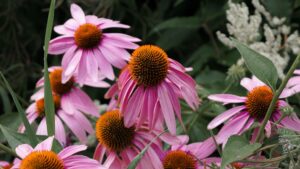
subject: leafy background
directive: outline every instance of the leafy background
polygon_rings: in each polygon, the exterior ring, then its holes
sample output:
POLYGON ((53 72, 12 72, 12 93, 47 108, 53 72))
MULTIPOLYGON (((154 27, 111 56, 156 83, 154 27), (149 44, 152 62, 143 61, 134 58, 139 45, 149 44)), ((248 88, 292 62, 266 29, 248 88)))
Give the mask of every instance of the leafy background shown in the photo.
MULTIPOLYGON (((205 98, 209 93, 228 92, 244 95, 245 91, 240 88, 238 82, 227 78, 227 71, 230 66, 235 63, 240 56, 236 49, 230 49, 221 44, 216 37, 215 31, 226 32, 226 15, 225 11, 228 7, 226 0, 57 0, 54 26, 64 23, 70 16, 69 6, 74 2, 81 6, 87 14, 94 14, 100 17, 104 17, 120 21, 131 26, 129 30, 117 30, 143 39, 142 44, 155 44, 161 46, 170 56, 188 67, 193 67, 191 74, 199 85, 199 94, 203 100, 203 104, 196 113, 183 105, 184 115, 187 130, 192 142, 206 139, 211 134, 206 129, 207 123, 215 116, 227 108, 221 105, 209 102, 205 98)), ((43 60, 43 43, 49 4, 50 0, 0 0, 0 70, 5 75, 18 97, 24 109, 28 106, 30 96, 34 91, 35 82, 42 76, 43 60)), ((286 17, 293 30, 299 29, 300 17, 300 0, 261 0, 262 3, 273 16, 286 17)), ((2 81, 0 81, 0 124, 15 129, 20 122, 16 109, 2 81)), ((102 97, 107 89, 98 89, 85 87, 85 89, 93 99, 97 99, 102 103, 109 102, 102 97)), ((49 56, 49 65, 60 65, 61 56, 49 56)), ((253 13, 253 7, 250 0, 239 0, 233 2, 245 2, 250 8, 250 12, 253 13)), ((290 100, 295 106, 299 102, 298 95, 290 100)), ((3 136, 0 132, 0 141, 4 141, 3 136)), ((53 37, 58 36, 54 32, 53 37)), ((179 127, 179 132, 183 130, 179 127)))

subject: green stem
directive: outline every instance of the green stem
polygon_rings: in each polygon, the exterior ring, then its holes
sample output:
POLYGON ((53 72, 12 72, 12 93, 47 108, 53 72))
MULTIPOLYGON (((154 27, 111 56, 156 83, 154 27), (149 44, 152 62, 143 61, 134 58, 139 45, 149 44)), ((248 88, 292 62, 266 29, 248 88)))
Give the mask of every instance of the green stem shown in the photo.
POLYGON ((0 143, 0 150, 2 150, 8 153, 13 156, 18 157, 18 155, 8 147, 0 143))
MULTIPOLYGON (((249 163, 270 163, 279 162, 289 157, 289 156, 290 155, 287 154, 277 157, 269 159, 261 160, 250 160, 252 159, 246 160, 242 160, 236 162, 249 163)), ((300 148, 298 148, 296 149, 289 152, 291 154, 293 154, 299 152, 300 148)))
POLYGON ((273 98, 265 116, 260 128, 259 127, 259 132, 256 138, 255 142, 259 142, 261 137, 262 137, 263 132, 266 125, 271 116, 274 109, 276 105, 277 101, 279 97, 286 85, 288 81, 291 77, 293 74, 293 73, 300 61, 300 53, 294 61, 292 65, 284 79, 273 97, 273 98))

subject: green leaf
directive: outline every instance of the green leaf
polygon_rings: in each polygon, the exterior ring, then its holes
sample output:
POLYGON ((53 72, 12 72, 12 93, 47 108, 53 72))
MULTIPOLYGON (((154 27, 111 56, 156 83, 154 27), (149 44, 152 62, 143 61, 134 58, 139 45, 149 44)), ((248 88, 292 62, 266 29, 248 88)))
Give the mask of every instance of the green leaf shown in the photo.
MULTIPOLYGON (((0 128, 7 141, 9 145, 12 149, 14 152, 16 147, 22 144, 30 144, 30 140, 27 136, 27 135, 20 133, 16 132, 16 131, 6 127, 2 125, 0 125, 0 128)), ((54 140, 52 147, 53 151, 57 153, 61 151, 62 150, 62 146, 60 144, 57 140, 54 140)), ((43 141, 49 137, 47 136, 39 136, 41 135, 37 136, 39 142, 43 141)), ((32 147, 34 147, 33 145, 32 147)))
POLYGON ((158 135, 153 139, 152 139, 150 143, 148 144, 147 145, 132 161, 129 165, 127 169, 135 169, 137 166, 139 162, 144 155, 147 151, 148 149, 155 140, 160 136, 165 133, 165 131, 163 132, 158 135))
MULTIPOLYGON (((16 131, 18 128, 21 122, 20 116, 19 116, 17 112, 16 114, 14 111, 14 113, 10 113, 4 114, 0 116, 0 124, 9 128, 11 128, 11 129, 16 131)), ((3 134, 0 129, 0 142, 4 142, 5 140, 5 138, 3 134)))
POLYGON ((15 131, 1 125, 0 124, 0 128, 8 143, 10 147, 14 150, 15 150, 15 149, 18 145, 23 144, 29 143, 29 139, 30 138, 26 137, 26 135, 19 133, 15 132, 15 131))
POLYGON ((8 95, 6 91, 3 87, 0 86, 0 96, 2 100, 3 105, 4 113, 10 113, 12 112, 11 103, 10 105, 10 100, 8 99, 8 95))
POLYGON ((26 135, 29 137, 31 145, 34 146, 38 143, 37 138, 27 118, 24 111, 19 102, 14 92, 10 86, 6 79, 2 73, 1 71, 0 73, 1 77, 3 80, 7 88, 11 95, 19 113, 24 124, 26 130, 25 131, 26 135))
POLYGON ((159 24, 155 27, 153 29, 150 33, 150 35, 154 33, 154 32, 158 32, 164 29, 177 28, 193 29, 197 29, 197 28, 201 27, 201 19, 198 17, 194 17, 195 16, 191 17, 178 17, 167 20, 159 24))
POLYGON ((49 10, 45 36, 44 45, 45 50, 44 51, 44 84, 45 92, 44 90, 45 109, 46 119, 48 135, 51 136, 55 135, 55 117, 54 119, 55 111, 53 99, 52 92, 50 84, 48 68, 47 58, 49 43, 51 36, 53 25, 54 16, 55 4, 55 0, 51 0, 51 2, 49 10))
POLYGON ((258 149, 262 146, 261 145, 260 143, 249 144, 249 141, 245 138, 241 136, 238 136, 234 135, 236 136, 231 136, 228 140, 226 144, 222 154, 222 158, 221 169, 225 169, 226 165, 236 161, 241 160, 251 155, 258 149))
POLYGON ((278 76, 276 68, 272 62, 269 59, 262 55, 251 49, 250 48, 234 39, 233 40, 234 42, 236 47, 245 61, 246 65, 253 75, 254 75, 259 79, 274 89, 276 89, 276 85, 278 78, 278 76))
POLYGON ((283 0, 285 1, 279 0, 262 0, 261 3, 265 6, 266 10, 270 12, 272 16, 280 17, 278 18, 284 17, 288 19, 290 18, 293 12, 293 8, 295 3, 295 0, 283 0))

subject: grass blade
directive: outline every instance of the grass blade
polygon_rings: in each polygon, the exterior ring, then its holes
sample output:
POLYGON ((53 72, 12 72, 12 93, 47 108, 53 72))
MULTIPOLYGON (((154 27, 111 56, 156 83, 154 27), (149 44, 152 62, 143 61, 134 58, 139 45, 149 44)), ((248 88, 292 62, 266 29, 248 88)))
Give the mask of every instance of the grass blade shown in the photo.
POLYGON ((45 105, 45 109, 47 128, 48 134, 49 136, 53 136, 55 133, 55 120, 54 116, 55 114, 55 110, 53 100, 52 92, 50 84, 48 68, 48 64, 47 60, 49 43, 51 36, 53 25, 54 16, 55 4, 55 0, 51 0, 50 6, 49 10, 47 23, 45 36, 44 43, 44 86, 45 90, 44 95, 45 105))
POLYGON ((14 92, 10 86, 6 79, 2 73, 1 71, 0 74, 0 75, 4 82, 13 99, 13 100, 18 111, 24 124, 26 130, 25 131, 26 135, 29 137, 31 145, 34 146, 38 143, 37 137, 36 136, 27 118, 25 114, 25 112, 21 106, 14 92))

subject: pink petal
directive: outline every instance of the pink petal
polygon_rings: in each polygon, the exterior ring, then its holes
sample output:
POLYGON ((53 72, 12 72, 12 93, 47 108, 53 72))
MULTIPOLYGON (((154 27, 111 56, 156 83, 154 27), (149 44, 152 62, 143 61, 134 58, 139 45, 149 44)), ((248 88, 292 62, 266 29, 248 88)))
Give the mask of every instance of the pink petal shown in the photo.
POLYGON ((80 124, 78 124, 77 120, 72 116, 69 115, 65 113, 61 110, 59 110, 58 113, 59 116, 65 123, 75 135, 80 141, 81 143, 85 143, 87 138, 85 132, 81 127, 80 124))
POLYGON ((37 129, 36 134, 39 135, 47 135, 47 129, 46 118, 44 117, 41 121, 37 129))
POLYGON ((70 46, 69 50, 67 50, 62 59, 62 66, 63 70, 67 69, 68 66, 72 59, 75 54, 75 52, 77 48, 75 45, 71 47, 70 46))
POLYGON ((120 33, 105 33, 104 35, 109 38, 112 39, 122 39, 124 41, 138 42, 142 41, 138 38, 134 37, 124 34, 120 33))
POLYGON ((72 93, 70 94, 72 95, 71 99, 76 107, 77 108, 81 111, 87 114, 97 117, 99 117, 99 112, 96 106, 89 96, 80 89, 78 88, 74 88, 72 93))
POLYGON ((61 54, 66 52, 69 48, 75 44, 74 39, 72 36, 68 35, 63 35, 65 36, 60 36, 54 39, 49 42, 49 46, 48 53, 51 54, 61 54))
POLYGON ((118 68, 121 69, 126 66, 126 62, 124 60, 120 59, 119 54, 112 50, 109 47, 105 46, 105 48, 102 44, 102 46, 99 46, 99 48, 101 52, 106 59, 108 61, 113 65, 118 68))
POLYGON ((247 107, 243 106, 238 106, 233 108, 232 108, 222 113, 215 118, 209 123, 207 128, 210 130, 213 129, 221 124, 227 120, 241 111, 247 107))
POLYGON ((168 91, 164 83, 161 83, 158 87, 158 97, 161 107, 164 118, 167 126, 171 134, 176 134, 176 123, 173 106, 172 105, 168 91))
POLYGON ((138 116, 139 116, 142 106, 142 104, 144 101, 144 92, 142 87, 138 87, 131 97, 128 103, 128 105, 124 111, 125 112, 121 112, 124 114, 124 123, 126 127, 130 127, 133 126, 136 121, 138 116))
POLYGON ((60 119, 55 115, 55 137, 62 145, 66 145, 66 136, 64 127, 60 119))
POLYGON ((65 110, 63 111, 70 115, 73 115, 76 111, 77 113, 77 111, 74 106, 72 100, 71 93, 69 93, 71 92, 67 93, 63 95, 62 94, 61 101, 61 106, 62 110, 65 110))
POLYGON ((300 122, 298 118, 298 120, 294 120, 294 119, 290 117, 286 117, 279 122, 285 127, 291 130, 298 132, 300 132, 300 122))
POLYGON ((101 44, 108 46, 115 46, 121 48, 131 49, 135 49, 139 47, 140 46, 136 44, 129 41, 126 41, 120 38, 112 37, 114 38, 112 38, 105 36, 105 35, 104 33, 105 38, 103 38, 101 44))
POLYGON ((99 49, 94 49, 93 51, 98 63, 99 68, 102 74, 108 78, 108 79, 113 80, 115 77, 113 69, 110 63, 108 62, 99 49))
POLYGON ((80 25, 79 24, 76 20, 71 18, 72 19, 67 20, 64 24, 65 28, 70 30, 74 32, 75 34, 75 32, 80 25))
POLYGON ((55 32, 62 35, 74 35, 74 31, 71 30, 67 28, 63 25, 57 25, 59 26, 55 26, 54 29, 55 32))
POLYGON ((188 147, 189 152, 190 152, 198 158, 201 159, 205 158, 212 154, 216 149, 216 144, 211 136, 210 138, 209 138, 202 142, 198 143, 189 144, 188 147))
POLYGON ((93 51, 89 51, 87 55, 88 57, 86 65, 87 64, 86 68, 87 66, 87 72, 89 77, 91 77, 92 81, 97 81, 98 79, 98 67, 97 60, 93 53, 91 52, 93 51))
POLYGON ((246 101, 246 97, 242 97, 230 94, 211 94, 213 95, 209 95, 208 98, 211 100, 224 103, 242 103, 246 101))
POLYGON ((78 152, 79 152, 83 151, 87 149, 87 146, 83 145, 72 145, 74 146, 69 146, 63 149, 58 155, 61 159, 64 159, 78 152))
POLYGON ((54 136, 52 136, 48 138, 37 145, 34 149, 35 151, 38 150, 50 150, 52 149, 53 139, 54 141, 54 136))
POLYGON ((130 28, 130 26, 123 24, 121 24, 118 22, 110 20, 109 22, 109 20, 105 20, 107 21, 103 23, 104 24, 99 25, 100 29, 115 28, 126 28, 124 29, 130 28))
POLYGON ((80 24, 84 24, 86 23, 85 16, 85 15, 82 9, 77 5, 73 3, 72 5, 71 3, 71 14, 74 19, 80 24))
POLYGON ((77 67, 80 61, 81 57, 87 57, 85 56, 81 56, 83 55, 83 51, 81 50, 77 50, 74 55, 73 57, 68 64, 67 68, 64 71, 63 75, 66 76, 73 74, 77 67))
POLYGON ((16 150, 16 154, 23 159, 29 154, 33 151, 33 149, 30 145, 26 144, 22 144, 22 145, 17 146, 15 152, 16 150))
POLYGON ((248 112, 244 112, 244 113, 237 116, 231 120, 226 123, 219 132, 216 137, 216 139, 217 143, 221 144, 221 143, 225 144, 226 143, 228 138, 233 135, 238 134, 244 127, 250 116, 249 116, 248 112))

